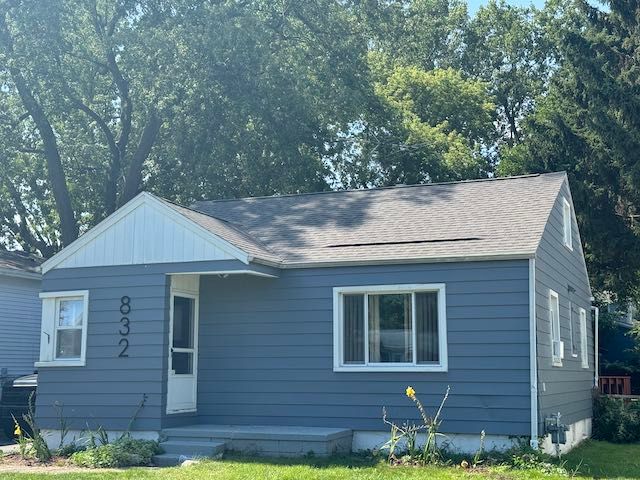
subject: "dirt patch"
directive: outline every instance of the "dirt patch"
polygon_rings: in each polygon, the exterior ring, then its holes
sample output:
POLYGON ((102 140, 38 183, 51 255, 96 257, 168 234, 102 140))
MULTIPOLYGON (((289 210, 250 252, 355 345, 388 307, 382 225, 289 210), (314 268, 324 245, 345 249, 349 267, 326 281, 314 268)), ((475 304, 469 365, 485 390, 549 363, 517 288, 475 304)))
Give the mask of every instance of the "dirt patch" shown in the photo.
POLYGON ((33 459, 24 459, 18 454, 10 454, 0 457, 0 473, 63 473, 86 472, 111 472, 124 471, 121 469, 92 469, 81 467, 71 464, 68 458, 62 457, 53 457, 49 462, 43 463, 33 459))

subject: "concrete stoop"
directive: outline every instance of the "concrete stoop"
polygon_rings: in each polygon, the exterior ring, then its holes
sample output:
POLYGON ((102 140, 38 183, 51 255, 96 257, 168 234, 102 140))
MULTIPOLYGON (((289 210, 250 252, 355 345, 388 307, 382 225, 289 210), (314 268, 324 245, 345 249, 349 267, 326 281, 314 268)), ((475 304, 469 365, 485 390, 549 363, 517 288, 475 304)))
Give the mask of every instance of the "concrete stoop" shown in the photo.
POLYGON ((159 444, 165 453, 154 457, 154 463, 159 466, 177 465, 188 459, 219 456, 226 450, 257 456, 294 457, 310 454, 321 456, 350 453, 352 443, 352 431, 347 429, 312 427, 280 426, 241 426, 219 425, 195 425, 191 426, 164 429, 161 433, 161 438, 166 439, 159 444))

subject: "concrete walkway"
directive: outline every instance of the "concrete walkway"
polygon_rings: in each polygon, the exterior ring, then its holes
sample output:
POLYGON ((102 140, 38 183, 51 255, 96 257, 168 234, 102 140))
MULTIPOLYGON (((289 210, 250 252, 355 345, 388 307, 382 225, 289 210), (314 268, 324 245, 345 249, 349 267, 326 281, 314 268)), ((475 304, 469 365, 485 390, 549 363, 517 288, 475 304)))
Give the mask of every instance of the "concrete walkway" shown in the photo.
POLYGON ((4 445, 0 446, 0 452, 2 452, 2 454, 8 454, 18 452, 18 445, 16 444, 7 444, 9 445, 4 445))

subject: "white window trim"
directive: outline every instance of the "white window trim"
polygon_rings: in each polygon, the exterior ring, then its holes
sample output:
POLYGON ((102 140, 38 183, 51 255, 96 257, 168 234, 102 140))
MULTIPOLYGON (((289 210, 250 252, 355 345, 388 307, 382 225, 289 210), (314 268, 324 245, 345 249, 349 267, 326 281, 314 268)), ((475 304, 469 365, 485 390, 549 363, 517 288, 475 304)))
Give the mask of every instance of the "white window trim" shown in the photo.
POLYGON ((572 235, 572 212, 571 205, 565 196, 563 198, 563 209, 562 213, 563 223, 563 228, 562 232, 563 236, 563 245, 573 252, 572 235))
POLYGON ((588 352, 587 322, 586 310, 580 307, 579 311, 580 333, 581 360, 582 368, 589 369, 588 352))
POLYGON ((86 365, 87 332, 88 318, 89 290, 44 292, 39 295, 43 301, 42 310, 41 337, 40 360, 34 364, 36 368, 45 367, 77 367, 86 365), (83 314, 82 335, 81 354, 79 359, 55 359, 56 317, 57 306, 62 299, 82 297, 83 301, 83 314))
MULTIPOLYGON (((334 372, 448 372, 446 310, 446 291, 444 283, 435 283, 433 284, 408 284, 376 285, 333 287, 333 312, 334 372), (343 304, 342 299, 344 294, 362 294, 373 293, 377 294, 390 293, 415 293, 417 292, 438 292, 438 300, 439 363, 426 365, 410 363, 347 365, 343 364, 343 304)), ((368 339, 365 334, 365 361, 367 356, 368 339)), ((415 330, 414 328, 413 347, 415 352, 415 330)), ((365 307, 365 326, 367 325, 365 307)), ((411 309, 415 309, 414 303, 411 309)))
POLYGON ((560 305, 558 293, 550 289, 549 292, 549 306, 548 304, 549 314, 550 331, 551 349, 552 365, 556 367, 561 367, 563 364, 562 360, 563 354, 562 350, 564 347, 561 338, 560 310, 559 309, 560 305), (557 325, 558 335, 558 339, 555 339, 554 328, 554 320, 552 313, 551 303, 555 301, 556 310, 558 317, 557 325), (556 357, 554 354, 554 342, 556 341, 560 342, 560 357, 556 357))

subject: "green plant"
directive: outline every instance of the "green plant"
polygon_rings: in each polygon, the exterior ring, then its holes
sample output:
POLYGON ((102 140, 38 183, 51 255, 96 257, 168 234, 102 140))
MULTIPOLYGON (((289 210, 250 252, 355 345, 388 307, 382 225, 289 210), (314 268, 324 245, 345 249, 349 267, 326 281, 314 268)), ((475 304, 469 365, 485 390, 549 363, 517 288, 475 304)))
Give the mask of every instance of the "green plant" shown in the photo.
POLYGON ((510 468, 520 470, 534 470, 549 475, 568 476, 568 473, 564 466, 556 464, 552 458, 539 451, 530 448, 524 449, 517 448, 507 452, 509 455, 509 461, 505 464, 510 468))
POLYGON ((95 448, 99 446, 103 446, 109 444, 109 438, 108 433, 102 426, 98 426, 97 430, 93 431, 87 423, 87 427, 82 433, 81 438, 88 448, 95 448))
POLYGON ((382 448, 388 450, 388 458, 389 462, 434 464, 442 461, 442 453, 438 446, 437 440, 442 434, 438 432, 442 421, 440 417, 441 413, 450 391, 448 386, 441 403, 434 416, 430 417, 427 413, 422 403, 418 398, 414 389, 410 385, 404 393, 415 403, 422 420, 422 425, 406 422, 400 425, 388 420, 386 408, 383 409, 383 422, 391 427, 390 440, 382 448), (423 432, 426 438, 421 448, 418 444, 418 435, 423 432), (403 446, 406 454, 399 459, 398 454, 403 446))
POLYGON ((26 433, 21 427, 18 421, 13 417, 15 427, 14 434, 18 443, 20 455, 24 458, 30 457, 34 457, 41 462, 45 462, 51 459, 52 455, 50 450, 39 428, 35 419, 35 413, 33 403, 33 398, 34 394, 32 391, 28 401, 28 412, 22 416, 31 433, 26 433))
POLYGON ((24 433, 19 423, 12 413, 12 417, 14 422, 14 435, 18 444, 18 449, 20 456, 24 459, 30 456, 30 451, 31 451, 29 439, 27 437, 24 433))
POLYGON ((615 443, 630 443, 640 441, 640 405, 632 402, 626 403, 621 399, 597 395, 594 400, 593 438, 601 440, 606 440, 615 443))
POLYGON ((126 437, 130 437, 130 433, 134 423, 142 409, 143 409, 147 399, 147 395, 143 394, 141 399, 128 423, 127 428, 120 437, 121 440, 126 437))
POLYGON ((60 435, 60 439, 57 451, 59 452, 62 451, 65 445, 65 438, 69 431, 69 427, 66 419, 63 413, 63 405, 56 401, 53 406, 56 411, 58 416, 58 420, 60 435))
POLYGON ((85 451, 86 447, 79 445, 74 441, 73 441, 57 449, 56 454, 61 457, 69 457, 73 454, 80 451, 85 451))
POLYGON ((485 437, 486 435, 484 430, 482 430, 480 436, 480 443, 479 448, 476 452, 473 459, 472 464, 473 467, 476 467, 483 463, 484 447, 485 437))
POLYGON ((149 465, 154 455, 161 452, 157 442, 148 440, 138 440, 128 437, 118 439, 112 443, 91 447, 84 450, 73 453, 70 458, 71 462, 79 466, 98 468, 108 468, 149 465))

